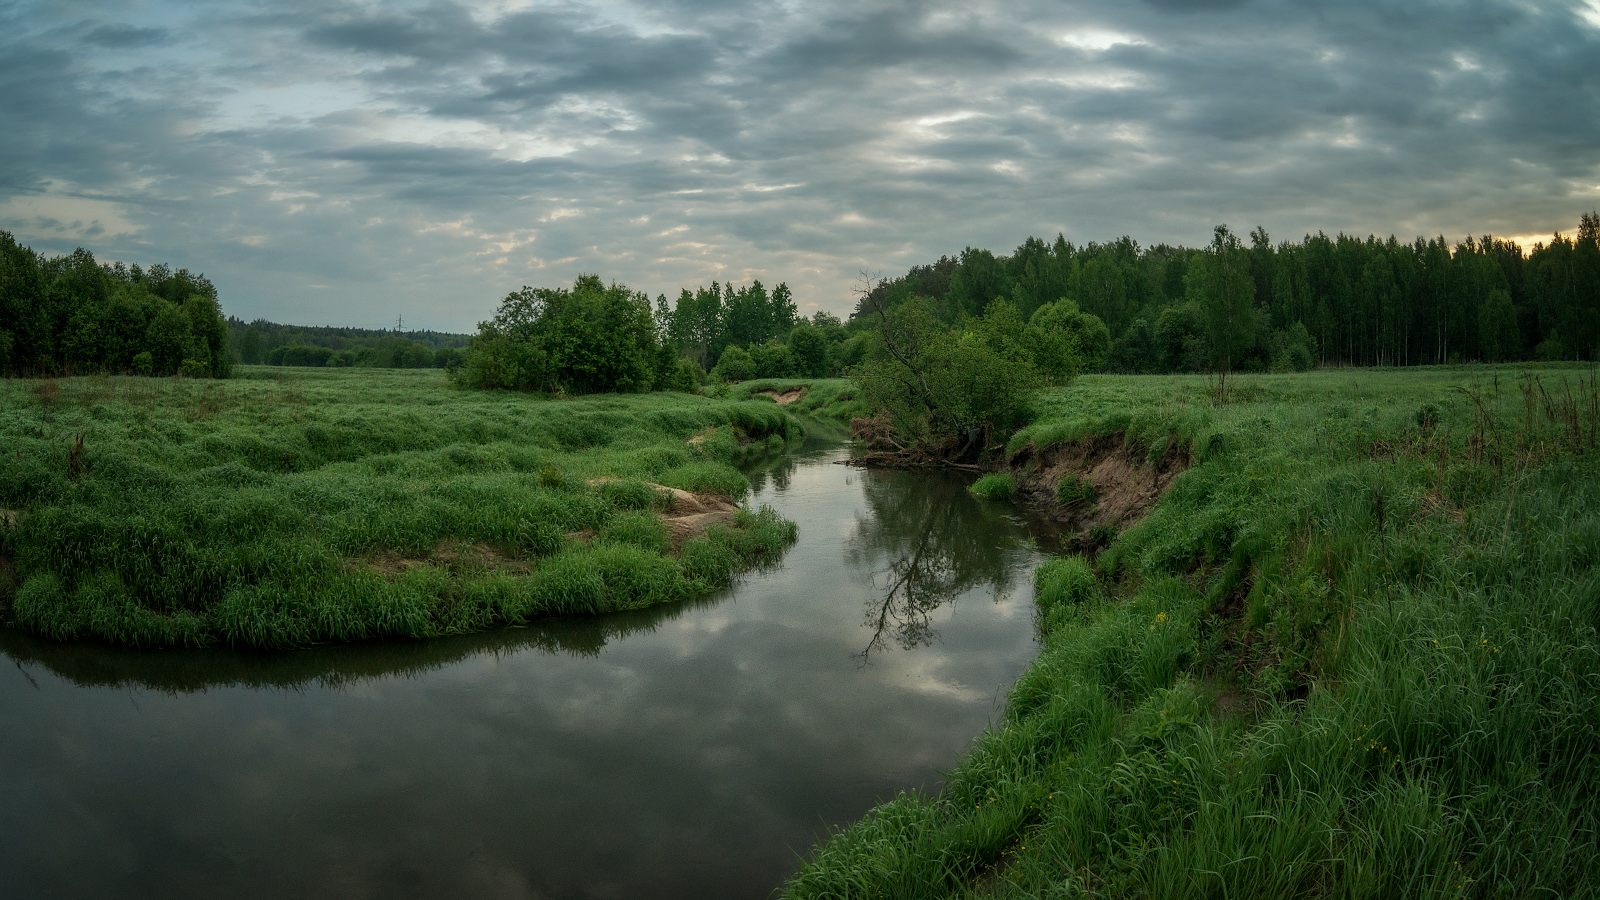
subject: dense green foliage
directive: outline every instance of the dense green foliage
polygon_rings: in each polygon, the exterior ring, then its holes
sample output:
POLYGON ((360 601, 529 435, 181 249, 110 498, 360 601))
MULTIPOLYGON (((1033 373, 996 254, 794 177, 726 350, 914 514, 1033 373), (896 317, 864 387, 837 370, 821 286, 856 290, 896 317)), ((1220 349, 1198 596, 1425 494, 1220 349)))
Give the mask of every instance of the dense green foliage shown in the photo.
POLYGON ((161 382, 115 377, 0 382, 0 433, 9 452, 0 461, 0 617, 40 634, 145 646, 225 644, 273 647, 469 631, 555 613, 595 613, 683 599, 718 587, 738 568, 773 556, 793 538, 793 526, 766 512, 740 512, 740 527, 716 527, 672 550, 657 510, 666 500, 645 482, 740 498, 748 483, 730 464, 744 442, 781 448, 793 421, 770 402, 732 402, 679 394, 552 401, 518 394, 454 391, 439 372, 250 369, 226 382, 161 382))
POLYGON ((702 366, 720 381, 734 382, 757 378, 824 378, 838 375, 861 359, 864 336, 848 329, 835 317, 819 311, 808 320, 799 318, 788 286, 781 283, 769 293, 758 280, 737 290, 730 284, 682 290, 675 305, 669 307, 664 297, 658 297, 655 315, 661 340, 669 348, 702 366))
POLYGON ((951 326, 940 321, 934 301, 918 297, 879 309, 877 329, 870 333, 864 360, 850 372, 863 399, 885 419, 886 433, 875 439, 879 450, 948 452, 960 445, 957 456, 982 449, 976 435, 1009 432, 1028 417, 1030 393, 1044 384, 1063 384, 1084 366, 1083 343, 1104 338, 1104 329, 1098 320, 1080 313, 1069 299, 1041 307, 1026 325, 1009 302, 999 299, 989 305, 983 315, 951 326))
POLYGON ((1190 446, 1194 461, 1148 518, 1121 534, 1096 560, 1068 556, 1040 567, 1035 581, 1042 654, 1010 689, 1004 720, 977 740, 936 796, 904 793, 827 842, 786 887, 789 897, 1061 896, 1186 898, 1595 896, 1600 890, 1600 811, 1592 762, 1600 756, 1600 443, 1600 383, 1593 369, 1545 369, 1528 375, 1506 368, 1243 376, 1229 404, 1218 406, 1205 378, 1092 376, 1039 399, 1037 419, 1012 439, 1011 450, 1112 434, 1158 457, 1176 440, 1190 446))
POLYGON ((1007 298, 1025 318, 1041 307, 1067 297, 1106 325, 1114 343, 1104 362, 1104 370, 1126 372, 1195 372, 1222 367, 1247 371, 1302 371, 1314 363, 1346 365, 1409 365, 1464 361, 1594 359, 1600 346, 1600 214, 1589 213, 1573 238, 1558 234, 1526 255, 1513 243, 1486 236, 1451 245, 1442 237, 1403 243, 1394 238, 1316 235, 1275 245, 1261 228, 1251 233, 1248 249, 1226 234, 1221 248, 1143 247, 1130 238, 1078 247, 1058 236, 1053 245, 1030 237, 1009 257, 971 248, 875 286, 862 300, 854 319, 875 319, 877 305, 894 305, 917 296, 932 298, 943 322, 981 316, 995 298, 1007 298), (1228 265, 1226 294, 1217 275, 1195 275, 1194 268, 1215 272, 1217 260, 1228 265), (1235 269, 1240 263, 1248 274, 1247 286, 1235 269))
POLYGON ((710 288, 682 291, 675 308, 660 295, 653 310, 647 296, 616 283, 606 286, 598 276, 584 275, 569 289, 525 288, 506 296, 493 321, 481 323, 455 376, 467 386, 567 393, 661 390, 694 392, 710 378, 722 384, 768 378, 825 378, 860 360, 866 335, 849 331, 834 317, 819 312, 810 320, 799 320, 787 286, 781 283, 770 294, 759 281, 738 289, 713 282, 710 288))
POLYGON ((241 363, 317 367, 446 368, 460 363, 461 349, 472 339, 470 335, 425 331, 405 332, 344 327, 283 325, 260 319, 247 323, 230 315, 227 321, 230 345, 241 363))
POLYGON ((218 307, 216 290, 204 276, 159 265, 149 267, 98 264, 90 252, 81 248, 69 255, 49 258, 17 243, 11 234, 0 230, 0 376, 103 373, 224 377, 229 371, 228 332, 218 307))
MULTIPOLYGON (((658 300, 656 316, 667 341, 710 370, 729 346, 750 349, 785 337, 799 321, 795 304, 786 284, 780 283, 770 294, 759 280, 737 290, 730 284, 720 286, 717 282, 693 291, 683 288, 674 306, 669 309, 664 297, 658 300)), ((799 372, 774 373, 776 377, 793 376, 799 372)))
POLYGON ((524 288, 507 296, 492 320, 481 324, 456 375, 462 383, 472 387, 579 394, 646 391, 665 374, 674 358, 660 353, 648 296, 614 282, 608 287, 595 275, 580 276, 571 288, 524 288))

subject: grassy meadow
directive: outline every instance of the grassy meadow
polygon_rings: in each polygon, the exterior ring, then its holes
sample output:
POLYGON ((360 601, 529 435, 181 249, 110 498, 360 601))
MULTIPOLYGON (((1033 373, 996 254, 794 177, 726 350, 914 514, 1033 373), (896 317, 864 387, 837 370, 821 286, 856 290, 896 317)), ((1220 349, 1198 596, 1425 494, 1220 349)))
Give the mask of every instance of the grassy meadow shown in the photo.
POLYGON ((726 582, 734 571, 774 557, 793 539, 793 526, 769 511, 740 510, 732 527, 716 527, 675 547, 662 514, 672 499, 653 485, 741 500, 749 485, 733 464, 744 455, 779 450, 798 426, 769 400, 737 401, 667 393, 554 400, 533 395, 455 390, 439 371, 246 369, 227 381, 104 377, 0 381, 0 619, 43 636, 141 646, 214 645, 268 648, 466 632, 553 614, 586 614, 639 608, 698 596, 726 582))
POLYGON ((1594 369, 1505 367, 1338 371, 1233 378, 1224 404, 1204 376, 1091 376, 1041 398, 1033 423, 1012 438, 1010 450, 1118 433, 1156 459, 1173 439, 1189 445, 1193 463, 1146 519, 1118 535, 1096 558, 1062 557, 1040 567, 1035 584, 1042 653, 1010 690, 1003 719, 976 739, 937 795, 901 794, 816 849, 784 889, 788 898, 1015 897, 1285 898, 1290 897, 1589 897, 1600 895, 1600 572, 1600 397, 1594 369))
POLYGON ((856 383, 847 378, 813 379, 758 379, 725 385, 713 385, 707 389, 711 394, 733 400, 753 399, 761 402, 764 398, 798 391, 799 397, 783 405, 788 412, 804 417, 845 420, 872 415, 873 411, 865 399, 858 398, 856 383))

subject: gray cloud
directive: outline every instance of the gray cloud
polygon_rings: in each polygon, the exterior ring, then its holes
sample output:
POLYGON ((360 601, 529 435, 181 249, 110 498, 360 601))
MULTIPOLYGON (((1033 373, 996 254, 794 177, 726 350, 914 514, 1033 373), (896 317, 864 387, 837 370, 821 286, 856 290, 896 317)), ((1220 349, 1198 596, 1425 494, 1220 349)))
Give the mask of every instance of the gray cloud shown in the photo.
POLYGON ((118 49, 148 47, 167 43, 170 37, 169 32, 163 28, 138 27, 122 24, 110 23, 95 25, 83 34, 83 40, 88 43, 104 47, 118 49))
POLYGON ((393 319, 467 330, 521 283, 556 284, 591 270, 658 294, 715 279, 789 281, 801 303, 841 312, 859 269, 894 272, 971 244, 1006 252, 1030 233, 1085 242, 1130 234, 1145 242, 1202 243, 1219 220, 1292 238, 1308 231, 1535 234, 1572 226, 1580 212, 1600 206, 1600 13, 1594 5, 1376 0, 1313 9, 1291 2, 953 4, 837 2, 492 6, 465 2, 304 4, 285 1, 247 6, 19 4, 0 16, 0 225, 39 249, 60 253, 81 242, 106 258, 169 262, 204 270, 219 283, 228 312, 286 320, 375 324, 393 319))

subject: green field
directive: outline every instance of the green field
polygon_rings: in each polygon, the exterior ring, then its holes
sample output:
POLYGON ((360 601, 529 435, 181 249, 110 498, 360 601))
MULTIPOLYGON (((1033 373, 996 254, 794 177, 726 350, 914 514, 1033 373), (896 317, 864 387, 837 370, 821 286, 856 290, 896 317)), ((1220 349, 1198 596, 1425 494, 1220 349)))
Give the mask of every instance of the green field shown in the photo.
POLYGON ((1119 535, 1095 558, 1070 557, 1047 562, 1036 579, 1042 654, 1010 690, 1003 720, 975 740, 938 795, 902 794, 818 848, 785 889, 788 897, 1571 897, 1600 895, 1600 817, 1595 770, 1600 754, 1600 449, 1600 397, 1593 368, 1350 370, 1233 379, 1226 404, 1203 376, 1092 376, 1040 399, 1034 423, 1012 438, 1010 450, 1115 434, 1157 458, 1174 439, 1190 447, 1192 464, 1148 517, 1119 535))
POLYGON ((655 485, 738 501, 749 485, 733 464, 746 454, 778 451, 798 427, 769 400, 737 401, 668 393, 553 400, 533 395, 455 390, 438 371, 245 370, 227 381, 108 377, 5 381, 0 390, 0 615, 17 626, 54 638, 146 646, 207 645, 278 647, 471 631, 539 616, 633 609, 705 594, 741 568, 774 558, 793 538, 793 527, 768 511, 748 511, 685 540, 663 521, 673 498, 655 485))
MULTIPOLYGON (((1600 382, 1593 368, 1509 366, 1405 370, 1354 369, 1232 378, 1225 399, 1205 376, 1089 376, 1035 399, 1033 417, 989 467, 1072 442, 1114 442, 1153 462, 1181 444, 1191 465, 1143 521, 1097 541, 1099 555, 1051 560, 1035 583, 1042 653, 1011 689, 1002 721, 976 739, 938 795, 902 794, 817 848, 785 888, 787 896, 1509 897, 1600 896, 1600 813, 1593 775, 1600 735, 1600 382)), ((278 647, 471 631, 546 615, 637 609, 701 595, 786 547, 793 527, 762 511, 674 545, 663 487, 740 499, 748 486, 734 463, 784 448, 796 412, 846 417, 863 413, 849 381, 753 382, 711 389, 720 397, 656 394, 565 399, 452 389, 436 371, 247 370, 231 381, 88 378, 0 383, 0 611, 16 626, 52 637, 140 645, 278 647)))

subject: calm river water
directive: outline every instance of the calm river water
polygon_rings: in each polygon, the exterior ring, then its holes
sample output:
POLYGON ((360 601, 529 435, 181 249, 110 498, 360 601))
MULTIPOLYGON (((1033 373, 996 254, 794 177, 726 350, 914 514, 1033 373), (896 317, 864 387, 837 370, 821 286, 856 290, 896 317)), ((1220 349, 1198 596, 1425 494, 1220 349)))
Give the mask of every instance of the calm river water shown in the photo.
POLYGON ((767 897, 818 839, 905 788, 937 789, 940 774, 999 711, 1001 695, 1035 653, 1030 578, 1045 536, 1008 505, 977 502, 953 474, 865 471, 836 464, 845 454, 835 440, 813 437, 789 455, 752 471, 755 504, 771 504, 800 527, 799 542, 774 569, 751 574, 707 601, 635 614, 416 643, 315 649, 291 653, 139 652, 45 642, 0 629, 0 895, 7 897, 767 897))

